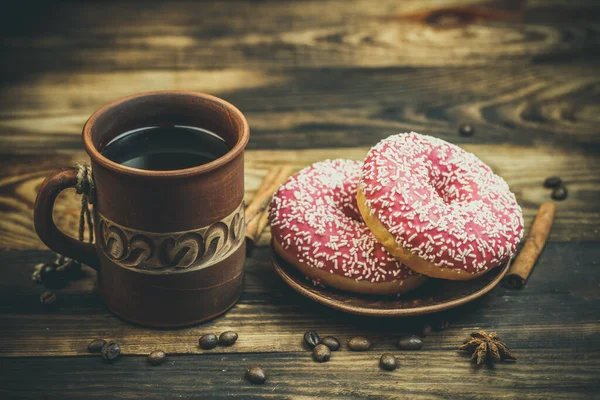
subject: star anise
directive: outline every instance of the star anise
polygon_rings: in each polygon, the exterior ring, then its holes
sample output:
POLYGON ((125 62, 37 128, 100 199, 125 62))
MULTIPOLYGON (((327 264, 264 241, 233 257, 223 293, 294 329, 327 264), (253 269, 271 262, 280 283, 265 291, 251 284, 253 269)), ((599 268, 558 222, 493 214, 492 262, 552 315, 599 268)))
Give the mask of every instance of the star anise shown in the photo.
POLYGON ((507 346, 503 343, 495 332, 491 332, 488 334, 484 331, 476 331, 471 333, 471 338, 465 341, 458 349, 472 353, 471 358, 472 360, 476 360, 477 364, 479 365, 490 359, 494 361, 507 360, 517 360, 510 352, 507 346))

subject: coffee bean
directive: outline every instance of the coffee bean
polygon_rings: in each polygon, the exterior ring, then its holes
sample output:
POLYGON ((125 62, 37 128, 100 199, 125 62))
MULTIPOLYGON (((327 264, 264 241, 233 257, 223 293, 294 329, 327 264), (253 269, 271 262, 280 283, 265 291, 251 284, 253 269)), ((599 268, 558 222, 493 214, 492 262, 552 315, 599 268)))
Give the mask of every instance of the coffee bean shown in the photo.
POLYGON ((567 186, 562 185, 552 190, 551 197, 555 200, 560 201, 565 200, 568 196, 568 191, 566 187, 567 186))
POLYGON ((421 336, 425 337, 429 336, 432 332, 432 328, 431 325, 427 324, 425 324, 422 328, 421 332, 421 336))
POLYGON ((330 359, 331 355, 331 351, 330 350, 326 345, 322 344, 319 344, 314 348, 313 353, 313 359, 317 362, 326 362, 330 359))
POLYGON ((335 337, 331 336, 327 336, 323 338, 322 338, 320 342, 320 343, 325 345, 326 346, 332 351, 337 351, 340 347, 340 343, 335 337))
POLYGON ((58 270, 56 264, 45 264, 40 271, 40 278, 45 287, 52 288, 58 288, 63 287, 66 283, 65 274, 58 270))
POLYGON ((108 342, 102 347, 101 352, 101 356, 105 361, 112 362, 116 360, 120 355, 120 345, 114 342, 108 342))
POLYGON ((401 337, 397 343, 397 345, 398 349, 403 350, 418 350, 422 348, 423 342, 421 338, 415 335, 413 335, 409 336, 401 337))
POLYGON ((103 339, 95 339, 88 344, 88 352, 93 353, 97 353, 101 352, 102 349, 106 343, 107 342, 103 339))
POLYGON ((353 351, 365 351, 370 349, 372 344, 371 345, 371 341, 367 338, 362 336, 358 336, 353 338, 348 341, 348 348, 353 351))
POLYGON ((65 282, 83 279, 87 276, 84 270, 79 262, 69 258, 63 258, 64 265, 63 263, 63 271, 62 271, 65 282))
POLYGON ((554 188, 559 187, 562 183, 562 181, 560 177, 554 176, 552 177, 550 177, 546 178, 543 184, 544 187, 549 188, 554 188))
POLYGON ((220 334, 219 339, 219 345, 224 346, 230 346, 234 344, 238 338, 238 334, 236 332, 232 331, 227 331, 220 334))
POLYGON ((314 349, 314 347, 320 343, 320 338, 319 334, 315 331, 307 331, 304 335, 304 341, 309 348, 314 349))
POLYGON ((162 364, 165 361, 166 357, 166 353, 161 350, 157 350, 150 353, 147 358, 148 362, 152 365, 158 365, 162 364))
POLYGON ((472 125, 468 124, 461 124, 459 127, 459 134, 462 136, 469 137, 473 135, 474 133, 474 128, 472 125))
POLYGON ((47 307, 51 307, 51 306, 55 305, 57 298, 56 294, 54 292, 50 291, 45 291, 41 293, 40 298, 40 303, 47 307))
POLYGON ((199 346, 203 349, 207 350, 212 349, 216 347, 218 343, 218 339, 216 335, 213 333, 209 333, 211 334, 206 334, 200 337, 199 340, 199 346))
POLYGON ((262 384, 266 381, 267 377, 265 371, 259 366, 250 366, 246 372, 245 376, 248 381, 254 384, 262 384))
POLYGON ((387 370, 394 370, 398 367, 398 362, 396 358, 393 354, 387 353, 386 353, 381 356, 380 361, 380 367, 387 370))

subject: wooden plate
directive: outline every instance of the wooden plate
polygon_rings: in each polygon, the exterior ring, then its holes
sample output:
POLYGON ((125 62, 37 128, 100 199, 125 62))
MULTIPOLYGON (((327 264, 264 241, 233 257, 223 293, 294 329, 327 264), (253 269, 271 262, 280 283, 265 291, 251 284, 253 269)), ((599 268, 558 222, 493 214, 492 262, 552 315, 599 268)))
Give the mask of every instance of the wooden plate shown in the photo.
POLYGON ((284 260, 272 250, 272 263, 276 272, 293 290, 306 297, 324 305, 338 310, 358 315, 382 317, 404 317, 422 315, 442 311, 459 306, 481 297, 492 289, 502 280, 510 265, 510 261, 503 265, 476 279, 467 281, 455 281, 436 279, 431 278, 420 287, 399 298, 356 294, 335 289, 315 286, 308 280, 295 268, 284 260))

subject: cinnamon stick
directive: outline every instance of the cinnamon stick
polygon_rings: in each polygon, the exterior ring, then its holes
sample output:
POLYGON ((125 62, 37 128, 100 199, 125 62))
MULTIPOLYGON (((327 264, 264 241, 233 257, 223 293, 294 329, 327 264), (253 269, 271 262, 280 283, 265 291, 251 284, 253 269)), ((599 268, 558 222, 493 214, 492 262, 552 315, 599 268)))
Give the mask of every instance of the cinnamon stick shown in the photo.
POLYGON ((505 284, 510 287, 519 289, 523 287, 534 267, 535 263, 544 247, 554 219, 556 211, 555 203, 547 202, 541 205, 527 237, 524 245, 508 272, 505 278, 505 284))
POLYGON ((267 172, 266 176, 261 183, 250 203, 246 206, 245 213, 245 220, 247 224, 260 212, 261 204, 265 201, 264 196, 258 196, 265 191, 269 186, 271 186, 280 169, 279 167, 271 167, 267 172))
MULTIPOLYGON (((256 231, 253 237, 254 243, 257 243, 263 233, 265 229, 269 224, 269 209, 268 204, 263 211, 257 219, 256 224, 256 231)), ((275 182, 281 182, 274 188, 273 193, 275 193, 281 184, 283 184, 290 176, 294 171, 292 167, 287 166, 282 168, 275 182)))
MULTIPOLYGON (((249 254, 260 236, 268 224, 268 205, 273 195, 277 190, 288 178, 293 173, 293 168, 289 164, 275 170, 275 176, 270 179, 268 183, 265 184, 266 178, 261 185, 252 201, 246 210, 246 214, 247 218, 246 223, 246 238, 247 254, 249 254), (250 205, 252 208, 249 214, 250 205)), ((271 171, 269 171, 268 176, 271 175, 271 171)))
POLYGON ((258 223, 257 232, 255 239, 255 243, 259 241, 262 234, 269 223, 268 219, 269 215, 269 208, 267 207, 260 216, 261 217, 258 219, 258 223))

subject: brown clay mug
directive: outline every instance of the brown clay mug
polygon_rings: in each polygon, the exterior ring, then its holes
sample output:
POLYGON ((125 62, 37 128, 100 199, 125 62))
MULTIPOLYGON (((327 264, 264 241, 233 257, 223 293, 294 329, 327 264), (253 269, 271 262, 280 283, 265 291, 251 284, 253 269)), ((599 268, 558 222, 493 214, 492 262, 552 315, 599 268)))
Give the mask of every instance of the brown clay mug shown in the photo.
POLYGON ((55 199, 61 191, 76 184, 77 168, 62 168, 52 173, 41 186, 34 209, 34 220, 37 233, 43 242, 55 252, 90 265, 98 271, 98 288, 108 308, 123 319, 144 325, 160 327, 184 326, 201 322, 223 313, 235 304, 241 294, 245 258, 244 183, 244 150, 249 139, 249 127, 243 114, 228 102, 209 95, 185 91, 162 91, 138 94, 109 103, 94 113, 84 125, 82 135, 85 149, 90 158, 96 189, 94 212, 96 245, 78 241, 64 234, 54 224, 52 214, 55 199), (211 162, 187 169, 160 171, 136 169, 113 162, 100 153, 119 134, 138 128, 165 124, 182 125, 202 128, 221 136, 230 149, 225 155, 211 162))

